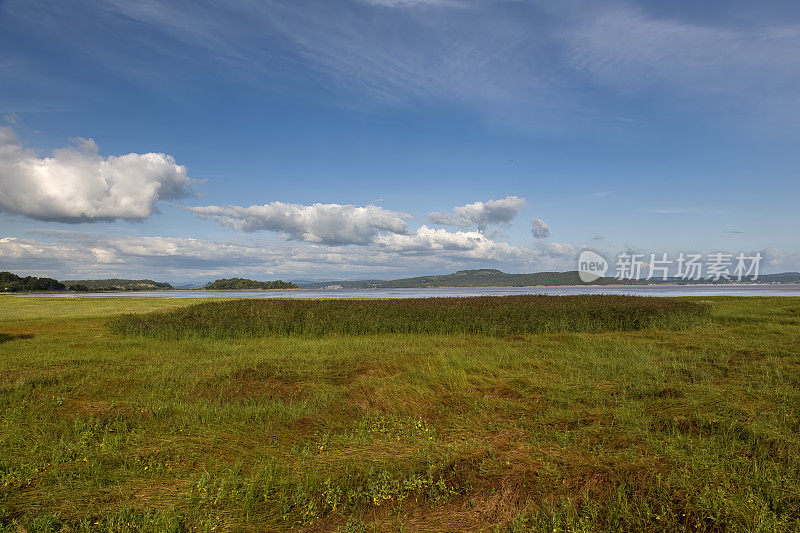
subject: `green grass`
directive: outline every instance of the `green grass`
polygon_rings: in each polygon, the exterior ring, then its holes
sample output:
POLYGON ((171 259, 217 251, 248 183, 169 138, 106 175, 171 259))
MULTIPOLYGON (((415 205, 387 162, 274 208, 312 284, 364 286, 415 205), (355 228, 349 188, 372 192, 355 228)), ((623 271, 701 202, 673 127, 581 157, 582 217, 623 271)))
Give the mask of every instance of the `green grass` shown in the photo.
POLYGON ((502 335, 393 333, 348 335, 191 336, 180 339, 113 333, 108 327, 120 314, 188 310, 199 301, 147 299, 75 300, 1 298, 0 304, 0 531, 458 531, 798 531, 800 525, 800 298, 707 298, 711 316, 702 323, 667 329, 657 324, 629 331, 571 332, 502 335))
POLYGON ((274 335, 304 335, 427 334, 444 334, 520 335, 534 333, 625 331, 654 327, 678 328, 695 326, 706 322, 709 312, 708 305, 685 301, 642 297, 593 295, 589 296, 524 296, 369 300, 346 300, 253 299, 204 303, 164 312, 124 315, 110 322, 111 330, 120 333, 175 339, 195 337, 214 338, 244 338, 274 335))

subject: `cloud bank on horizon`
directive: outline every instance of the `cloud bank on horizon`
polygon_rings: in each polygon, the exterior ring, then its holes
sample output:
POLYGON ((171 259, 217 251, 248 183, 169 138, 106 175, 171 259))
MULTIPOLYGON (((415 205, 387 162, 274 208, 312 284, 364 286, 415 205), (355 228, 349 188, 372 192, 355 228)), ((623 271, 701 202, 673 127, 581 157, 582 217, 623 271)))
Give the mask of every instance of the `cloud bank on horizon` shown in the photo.
POLYGON ((386 278, 401 277, 417 271, 447 271, 465 268, 480 268, 488 262, 496 262, 512 269, 531 270, 539 269, 564 270, 571 264, 577 252, 573 246, 554 243, 530 248, 495 242, 478 232, 448 232, 423 226, 411 235, 382 235, 368 246, 332 246, 316 244, 304 244, 252 242, 246 243, 175 237, 102 237, 74 232, 59 233, 54 241, 43 235, 36 239, 11 237, 0 238, 0 254, 6 268, 27 270, 39 275, 62 272, 61 278, 114 277, 121 271, 140 277, 156 271, 172 280, 206 276, 228 277, 233 273, 238 275, 269 276, 298 279, 298 271, 305 276, 330 279, 331 266, 336 269, 336 278, 352 278, 379 275, 386 278))

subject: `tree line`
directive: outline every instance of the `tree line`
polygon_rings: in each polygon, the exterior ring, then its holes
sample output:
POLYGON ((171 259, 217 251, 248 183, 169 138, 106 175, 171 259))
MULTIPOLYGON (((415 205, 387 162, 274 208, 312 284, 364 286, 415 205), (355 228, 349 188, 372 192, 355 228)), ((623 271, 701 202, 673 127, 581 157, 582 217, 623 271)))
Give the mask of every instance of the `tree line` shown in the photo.
POLYGON ((30 291, 62 291, 67 288, 64 284, 52 278, 28 276, 22 277, 10 272, 4 271, 0 273, 0 291, 7 292, 30 291))
POLYGON ((293 283, 280 280, 264 282, 241 278, 230 278, 226 279, 218 279, 202 287, 207 290, 266 290, 289 289, 296 289, 300 287, 293 283))

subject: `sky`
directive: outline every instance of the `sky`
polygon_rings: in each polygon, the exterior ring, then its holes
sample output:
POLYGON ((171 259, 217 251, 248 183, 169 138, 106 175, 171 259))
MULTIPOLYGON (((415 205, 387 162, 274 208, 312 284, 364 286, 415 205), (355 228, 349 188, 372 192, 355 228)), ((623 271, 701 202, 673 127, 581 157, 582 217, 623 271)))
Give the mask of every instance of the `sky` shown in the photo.
POLYGON ((386 279, 475 268, 520 272, 576 270, 578 253, 589 248, 610 259, 620 252, 763 254, 762 272, 800 271, 800 90, 800 2, 738 1, 311 0, 262 1, 0 0, 0 270, 70 279, 120 277, 180 281, 239 276, 260 279, 386 279))

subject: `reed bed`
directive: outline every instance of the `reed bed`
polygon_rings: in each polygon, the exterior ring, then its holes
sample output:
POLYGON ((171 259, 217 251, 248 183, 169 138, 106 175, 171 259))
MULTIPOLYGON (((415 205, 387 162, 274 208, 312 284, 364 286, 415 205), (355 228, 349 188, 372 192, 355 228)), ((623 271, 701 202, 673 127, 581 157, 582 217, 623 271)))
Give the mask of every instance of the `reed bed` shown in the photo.
POLYGON ((373 300, 331 299, 327 300, 263 299, 208 302, 168 311, 121 315, 111 320, 109 326, 113 332, 169 339, 190 338, 248 338, 291 335, 310 336, 382 334, 472 334, 496 336, 564 332, 632 331, 653 327, 679 329, 704 323, 709 318, 709 308, 704 304, 674 299, 608 295, 552 296, 525 295, 521 296, 373 300))

